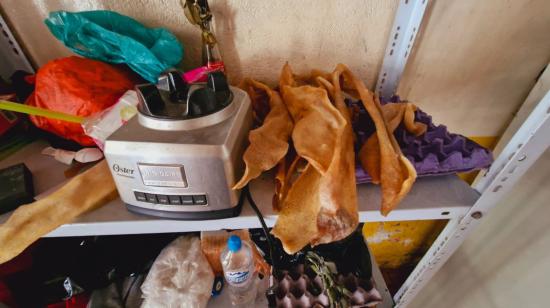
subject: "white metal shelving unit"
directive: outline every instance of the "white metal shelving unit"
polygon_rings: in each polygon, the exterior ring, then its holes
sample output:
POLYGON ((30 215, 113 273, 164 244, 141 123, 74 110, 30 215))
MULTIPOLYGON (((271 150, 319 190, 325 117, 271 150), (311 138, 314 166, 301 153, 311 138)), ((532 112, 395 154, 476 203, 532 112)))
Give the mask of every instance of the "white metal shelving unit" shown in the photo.
MULTIPOLYGON (((440 219, 449 219, 448 224, 399 290, 391 299, 379 270, 375 264, 373 275, 381 292, 386 299, 383 306, 405 307, 461 244, 465 238, 483 219, 486 214, 517 182, 526 171, 550 145, 550 92, 545 96, 497 157, 492 167, 471 187, 454 176, 419 178, 408 196, 404 199, 399 208, 386 217, 381 216, 378 209, 380 196, 377 188, 370 185, 358 185, 360 220, 368 222, 440 219)), ((167 220, 142 216, 128 212, 120 200, 115 200, 104 206, 82 216, 72 223, 61 226, 47 235, 49 237, 179 232, 260 227, 255 215, 245 202, 241 216, 235 218, 206 221, 185 221, 167 220)), ((387 97, 395 92, 413 46, 416 35, 419 31, 428 0, 400 0, 388 42, 385 56, 376 87, 376 91, 387 97)), ((0 168, 23 161, 33 174, 37 194, 47 195, 65 182, 63 171, 66 167, 39 153, 46 144, 42 142, 36 142, 0 162, 0 168)), ((266 222, 270 227, 275 223, 276 215, 271 208, 273 185, 269 174, 251 183, 251 192, 266 218, 266 222)), ((20 68, 30 67, 23 53, 7 53, 6 58, 20 68)), ((17 51, 21 50, 4 22, 0 19, 0 25, 9 32, 5 39, 11 40, 17 51)), ((11 213, 0 215, 0 223, 6 221, 11 213)))
MULTIPOLYGON (((195 221, 169 220, 135 214, 127 211, 123 202, 118 198, 105 205, 81 216, 71 223, 63 225, 46 235, 46 237, 91 236, 135 234, 173 233, 228 229, 261 228, 259 221, 249 205, 245 201, 242 212, 238 217, 217 220, 195 221)), ((408 199, 403 201, 404 207, 386 218, 379 214, 379 197, 378 188, 371 185, 359 185, 359 200, 363 205, 360 209, 360 221, 417 219, 421 217, 425 219, 435 219, 443 217, 458 217, 467 212, 471 205, 480 195, 453 175, 438 179, 426 179, 416 186, 408 199), (422 197, 428 194, 434 198, 428 202, 422 197)), ((36 141, 0 162, 0 169, 19 163, 24 163, 33 175, 33 180, 37 200, 46 196, 65 183, 64 170, 68 167, 39 152, 49 144, 43 141, 36 141)), ((277 216, 272 210, 271 202, 274 189, 272 176, 267 174, 251 183, 251 194, 265 217, 266 224, 271 227, 275 223, 277 216)), ((379 269, 373 257, 373 276, 376 285, 384 300, 380 307, 392 307, 394 303, 379 269)), ((227 295, 223 295, 212 300, 208 307, 226 307, 227 295)), ((12 212, 0 215, 0 224, 8 220, 12 212)))

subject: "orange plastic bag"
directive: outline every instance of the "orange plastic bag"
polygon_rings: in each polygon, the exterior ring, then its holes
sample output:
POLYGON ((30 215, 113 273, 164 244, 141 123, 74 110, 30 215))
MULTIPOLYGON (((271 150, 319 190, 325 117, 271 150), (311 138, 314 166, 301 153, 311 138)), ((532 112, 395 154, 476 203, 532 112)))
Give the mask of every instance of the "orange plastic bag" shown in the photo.
MULTIPOLYGON (((100 61, 72 56, 51 61, 39 69, 36 78, 35 90, 27 100, 26 104, 79 116, 85 117, 101 111, 111 106, 128 90, 133 88, 135 79, 131 73, 100 61)), ((92 139, 85 134, 80 124, 73 123, 36 116, 30 116, 32 122, 38 127, 67 139, 73 140, 84 146, 90 146, 95 145, 92 139)))

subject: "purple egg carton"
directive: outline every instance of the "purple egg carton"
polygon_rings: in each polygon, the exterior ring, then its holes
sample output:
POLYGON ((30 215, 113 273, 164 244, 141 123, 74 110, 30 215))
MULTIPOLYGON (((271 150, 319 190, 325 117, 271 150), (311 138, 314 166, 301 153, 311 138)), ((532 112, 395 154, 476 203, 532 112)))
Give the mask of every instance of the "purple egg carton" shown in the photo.
MULTIPOLYGON (((443 125, 435 125, 429 115, 419 109, 415 113, 415 120, 427 125, 427 133, 417 137, 407 131, 402 124, 396 129, 394 133, 403 153, 413 164, 419 177, 450 174, 477 170, 489 167, 493 160, 491 152, 473 141, 461 135, 448 132, 447 127, 443 125)), ((348 102, 348 104, 357 105, 360 109, 359 118, 353 126, 361 146, 376 130, 368 114, 360 102, 348 102)), ((356 166, 356 177, 357 183, 366 183, 372 181, 370 176, 357 161, 356 166)), ((388 101, 382 101, 382 104, 402 102, 395 96, 388 101)))
MULTIPOLYGON (((274 277, 275 281, 276 307, 279 308, 296 308, 294 307, 307 308, 311 307, 320 308, 329 307, 329 299, 326 292, 327 292, 320 277, 312 271, 306 269, 303 264, 283 271, 274 277)), ((349 272, 347 275, 337 274, 337 283, 345 287, 351 294, 350 303, 350 307, 356 308, 363 307, 373 307, 382 302, 382 296, 376 288, 373 279, 365 279, 359 278, 349 272)))

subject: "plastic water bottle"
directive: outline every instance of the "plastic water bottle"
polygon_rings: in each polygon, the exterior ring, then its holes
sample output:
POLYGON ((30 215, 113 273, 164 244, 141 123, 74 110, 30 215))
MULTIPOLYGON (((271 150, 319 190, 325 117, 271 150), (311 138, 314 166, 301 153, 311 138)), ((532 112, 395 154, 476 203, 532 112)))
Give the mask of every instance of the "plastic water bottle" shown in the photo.
POLYGON ((221 261, 224 274, 230 294, 231 303, 235 306, 249 306, 254 302, 256 295, 256 280, 254 260, 251 248, 247 242, 243 242, 237 235, 231 235, 228 239, 226 248, 221 255, 221 261))

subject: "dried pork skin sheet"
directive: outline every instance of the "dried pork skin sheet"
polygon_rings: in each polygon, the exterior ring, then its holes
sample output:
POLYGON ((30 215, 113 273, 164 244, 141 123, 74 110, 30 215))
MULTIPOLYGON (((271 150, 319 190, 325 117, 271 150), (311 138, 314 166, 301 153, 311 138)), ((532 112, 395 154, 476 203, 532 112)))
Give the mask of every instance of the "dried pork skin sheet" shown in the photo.
POLYGON ((318 236, 317 219, 320 207, 319 194, 321 175, 310 163, 293 184, 280 207, 279 215, 271 233, 281 240, 284 249, 287 253, 292 254, 297 252, 307 245, 318 236))
POLYGON ((317 219, 317 225, 319 230, 319 234, 312 242, 313 245, 328 243, 342 239, 346 237, 354 231, 358 223, 357 194, 354 167, 355 162, 354 139, 350 113, 344 99, 339 79, 339 74, 338 69, 332 75, 332 88, 328 88, 328 92, 332 97, 336 108, 345 121, 344 127, 337 144, 335 148, 335 154, 329 169, 320 182, 320 197, 321 203, 320 212, 317 219))
MULTIPOLYGON (((342 77, 356 89, 361 100, 364 106, 374 123, 378 140, 378 146, 372 150, 380 152, 380 183, 382 194, 382 198, 381 213, 386 216, 402 199, 410 190, 416 178, 416 172, 407 158, 402 155, 398 144, 388 126, 389 126, 384 117, 382 109, 377 97, 372 94, 359 79, 357 79, 345 65, 339 64, 333 74, 333 85, 338 84, 342 77)), ((336 100, 341 104, 345 104, 342 97, 336 100)))
POLYGON ((295 148, 298 155, 304 158, 310 163, 322 174, 326 173, 335 155, 337 144, 344 131, 346 124, 346 120, 331 103, 324 89, 319 88, 306 85, 306 86, 295 87, 285 86, 283 90, 284 101, 295 123, 292 133, 292 140, 295 148))
POLYGON ((242 157, 246 165, 244 174, 237 184, 235 184, 234 189, 240 189, 247 185, 249 181, 257 177, 263 172, 269 170, 277 165, 285 156, 289 147, 288 140, 293 128, 293 123, 285 107, 279 94, 262 83, 249 79, 244 82, 244 87, 250 91, 250 87, 256 90, 264 91, 269 98, 269 105, 270 109, 265 118, 261 126, 249 132, 249 139, 250 143, 242 157))
POLYGON ((112 178, 107 162, 103 160, 88 170, 74 177, 59 189, 48 196, 35 202, 22 206, 15 210, 8 220, 0 226, 0 264, 8 261, 19 254, 26 248, 41 237, 52 231, 63 224, 71 222, 79 215, 102 206, 118 196, 115 184, 112 178))
MULTIPOLYGON (((423 123, 417 122, 414 121, 414 111, 416 110, 416 106, 411 103, 397 103, 393 104, 386 104, 381 107, 384 118, 388 125, 388 130, 392 135, 396 128, 403 122, 405 129, 416 136, 422 135, 426 130, 427 126, 423 123)), ((358 153, 358 158, 362 166, 371 176, 372 183, 376 184, 380 184, 380 155, 378 138, 377 134, 372 134, 361 147, 358 153)))

